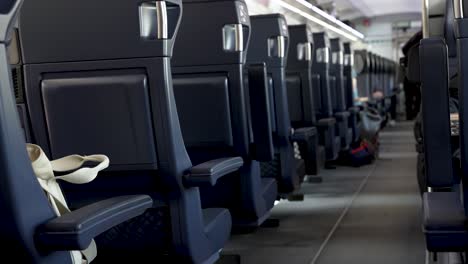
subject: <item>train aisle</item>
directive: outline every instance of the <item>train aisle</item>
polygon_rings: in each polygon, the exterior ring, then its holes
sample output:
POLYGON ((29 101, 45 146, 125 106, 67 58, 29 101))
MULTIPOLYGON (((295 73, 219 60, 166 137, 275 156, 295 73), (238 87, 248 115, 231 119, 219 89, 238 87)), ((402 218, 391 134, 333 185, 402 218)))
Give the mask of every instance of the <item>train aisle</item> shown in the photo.
MULTIPOLYGON (((263 228, 254 234, 235 236, 226 247, 223 254, 230 255, 240 255, 242 264, 275 263, 296 264, 334 264, 345 263, 349 264, 386 263, 424 263, 425 244, 421 228, 421 202, 416 181, 416 156, 412 131, 412 123, 399 123, 396 127, 387 129, 381 133, 381 147, 379 159, 372 165, 360 168, 341 167, 335 170, 322 171, 323 184, 308 184, 303 186, 305 202, 282 202, 274 208, 272 216, 281 220, 281 227, 274 229, 263 228)), ((229 263, 228 258, 224 258, 220 263, 229 263)))

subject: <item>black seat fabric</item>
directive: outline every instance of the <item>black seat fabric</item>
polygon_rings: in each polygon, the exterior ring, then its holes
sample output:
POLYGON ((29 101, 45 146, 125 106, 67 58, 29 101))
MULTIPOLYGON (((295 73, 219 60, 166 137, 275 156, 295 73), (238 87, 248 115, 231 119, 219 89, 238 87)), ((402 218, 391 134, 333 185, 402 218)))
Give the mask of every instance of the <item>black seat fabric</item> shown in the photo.
MULTIPOLYGON (((276 183, 271 188, 267 188, 270 183, 262 182, 259 160, 268 161, 268 155, 259 157, 263 147, 269 148, 267 140, 262 146, 254 142, 255 127, 250 126, 252 118, 257 117, 250 113, 259 109, 249 109, 249 90, 245 83, 247 46, 250 36, 251 28, 246 6, 243 1, 184 1, 184 13, 175 45, 172 70, 178 111, 180 116, 182 130, 190 158, 196 165, 211 159, 223 157, 242 156, 245 162, 242 169, 223 178, 213 187, 200 188, 202 207, 223 207, 229 209, 233 217, 233 223, 236 227, 249 226, 258 226, 267 218, 277 196, 276 183)), ((263 132, 271 135, 271 127, 263 132)), ((270 115, 265 118, 270 120, 270 115)))
POLYGON ((338 128, 337 132, 341 139, 341 149, 345 150, 349 149, 352 139, 352 131, 349 125, 349 120, 351 116, 346 106, 345 92, 344 73, 344 55, 343 44, 339 38, 335 38, 330 40, 331 52, 331 56, 330 75, 334 77, 335 81, 331 89, 335 91, 334 96, 333 105, 335 116, 338 122, 338 128))
POLYGON ((344 112, 347 110, 346 103, 344 83, 344 55, 343 44, 339 38, 334 38, 330 40, 331 52, 331 56, 330 75, 334 77, 336 81, 335 84, 334 102, 333 106, 334 108, 334 112, 344 112))
POLYGON ((466 219, 460 197, 460 193, 456 192, 435 192, 433 193, 425 193, 423 198, 424 204, 424 226, 426 231, 465 231, 465 223, 466 219))
POLYGON ((370 98, 371 90, 371 70, 370 55, 367 50, 355 50, 354 55, 354 67, 356 71, 357 79, 357 87, 358 91, 357 92, 359 97, 364 98, 370 98))
MULTIPOLYGON (((247 63, 266 62, 267 71, 270 81, 269 90, 273 100, 271 105, 271 109, 273 125, 273 140, 275 147, 275 159, 270 162, 264 162, 261 164, 262 168, 262 176, 276 179, 278 183, 278 189, 281 194, 288 194, 298 189, 305 175, 304 168, 304 160, 295 158, 295 154, 294 145, 291 136, 292 127, 289 112, 286 81, 286 62, 290 39, 288 30, 284 16, 277 14, 263 15, 251 16, 251 38, 249 44, 247 59, 247 63)), ((257 102, 252 102, 252 108, 257 102)))
POLYGON ((345 98, 346 106, 350 114, 349 122, 349 126, 352 130, 353 136, 351 141, 356 142, 360 139, 360 132, 359 115, 360 109, 355 103, 353 83, 355 78, 354 75, 354 56, 353 52, 351 48, 351 43, 347 42, 343 44, 344 54, 344 82, 345 98))
MULTIPOLYGON (((468 236, 466 224, 467 212, 465 179, 465 175, 461 175, 462 182, 460 186, 453 184, 451 140, 449 110, 449 93, 450 69, 449 56, 454 54, 447 47, 447 42, 440 38, 425 38, 420 42, 419 55, 423 111, 423 130, 425 158, 425 170, 429 186, 433 186, 433 190, 440 188, 447 190, 455 189, 451 192, 435 192, 425 193, 423 197, 424 213, 424 228, 427 250, 434 252, 465 252, 468 245, 468 236)), ((452 21, 457 40, 457 48, 459 59, 459 67, 457 71, 461 74, 466 67, 463 54, 468 54, 466 46, 466 21, 459 12, 458 18, 452 21)), ((465 78, 459 78, 460 84, 460 143, 460 152, 459 161, 462 169, 467 167, 465 158, 467 146, 464 138, 466 130, 463 121, 466 116, 464 104, 467 97, 463 87, 467 86, 465 78)), ((453 12, 452 6, 448 5, 447 12, 453 12)), ((467 10, 458 10, 462 12, 467 10)))
POLYGON ((426 187, 437 188, 451 188, 454 182, 453 175, 450 122, 449 99, 449 71, 447 47, 444 41, 439 38, 422 39, 419 49, 419 59, 421 82, 422 106, 421 110, 422 112, 423 138, 426 173, 425 177, 426 187), (437 68, 432 65, 439 65, 437 68))
POLYGON ((432 193, 425 193, 423 197, 424 215, 424 230, 426 238, 426 245, 428 250, 432 252, 464 252, 468 244, 468 233, 466 230, 466 218, 464 208, 461 202, 460 193, 456 192, 436 192, 432 193))
MULTIPOLYGON (((25 141, 14 100, 14 89, 6 46, 10 39, 11 35, 7 33, 7 40, 0 36, 0 105, 0 152, 9 154, 0 156, 0 209, 5 216, 0 221, 0 241, 5 252, 14 252, 14 261, 21 263, 73 263, 69 250, 81 250, 88 247, 94 237, 121 223, 141 214, 153 205, 150 196, 141 195, 116 197, 103 201, 96 202, 91 205, 57 217, 34 174, 26 149, 25 141)), ((14 20, 22 1, 11 1, 12 6, 4 13, 5 3, 0 4, 0 31, 9 33, 13 31, 10 26, 17 24, 14 20)))
POLYGON ((288 27, 290 39, 287 68, 286 69, 286 81, 288 100, 290 118, 294 129, 299 129, 305 127, 312 127, 316 129, 316 143, 312 147, 314 155, 310 155, 310 158, 306 160, 306 171, 308 175, 314 175, 318 174, 320 169, 324 166, 325 156, 325 146, 318 143, 319 136, 317 126, 316 107, 315 102, 317 94, 313 92, 317 87, 312 86, 312 60, 314 48, 313 41, 310 35, 307 25, 295 25, 288 27))
POLYGON ((454 12, 453 1, 446 1, 446 6, 444 26, 444 34, 445 42, 447 43, 449 60, 449 75, 451 79, 457 75, 458 71, 457 66, 458 68, 457 61, 457 50, 456 41, 453 22, 454 20, 454 12))
POLYGON ((175 1, 150 4, 131 1, 87 1, 65 2, 57 0, 48 0, 39 2, 28 1, 21 12, 19 33, 23 56, 27 100, 33 138, 52 158, 75 153, 103 153, 110 157, 111 163, 108 170, 90 184, 77 186, 63 185, 68 200, 73 208, 116 195, 147 194, 153 198, 155 204, 140 217, 117 227, 98 237, 97 242, 102 256, 118 259, 126 255, 156 258, 167 255, 192 263, 203 263, 216 260, 223 245, 229 237, 231 222, 228 210, 203 207, 200 201, 199 187, 213 184, 227 172, 235 171, 243 163, 238 159, 233 159, 208 163, 193 167, 183 142, 172 86, 171 67, 172 48, 181 14, 181 1, 175 1), (163 30, 158 31, 155 24, 147 24, 148 16, 159 16, 165 16, 158 28, 163 30), (107 23, 101 22, 105 16, 107 23))
POLYGON ((313 77, 313 85, 318 88, 313 89, 317 93, 317 97, 319 102, 316 106, 318 119, 329 120, 328 122, 319 121, 320 141, 326 146, 326 160, 334 160, 338 158, 338 155, 341 148, 341 138, 336 134, 338 123, 334 116, 333 109, 332 92, 329 68, 330 70, 330 45, 328 37, 325 32, 313 33, 314 48, 313 65, 312 69, 313 77))

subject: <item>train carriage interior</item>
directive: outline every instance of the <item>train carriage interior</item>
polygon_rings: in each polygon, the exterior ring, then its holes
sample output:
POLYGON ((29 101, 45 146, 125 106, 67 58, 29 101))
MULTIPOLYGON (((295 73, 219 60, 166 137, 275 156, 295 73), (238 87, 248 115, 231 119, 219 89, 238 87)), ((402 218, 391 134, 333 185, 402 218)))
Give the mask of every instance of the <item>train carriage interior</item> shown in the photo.
POLYGON ((0 0, 0 241, 3 263, 74 264, 127 263, 187 264, 468 264, 468 144, 463 134, 468 131, 468 67, 468 0, 40 0, 0 0))

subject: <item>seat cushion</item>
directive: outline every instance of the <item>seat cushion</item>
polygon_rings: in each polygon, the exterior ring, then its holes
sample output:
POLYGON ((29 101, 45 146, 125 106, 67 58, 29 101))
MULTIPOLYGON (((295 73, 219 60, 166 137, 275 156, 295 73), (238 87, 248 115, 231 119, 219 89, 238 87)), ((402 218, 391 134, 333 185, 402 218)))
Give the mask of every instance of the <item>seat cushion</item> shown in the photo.
POLYGON ((267 210, 270 210, 274 205, 275 200, 276 200, 278 192, 278 189, 276 180, 269 178, 262 178, 261 182, 262 184, 263 195, 266 205, 267 210))
POLYGON ((229 238, 231 231, 232 224, 231 215, 227 209, 219 208, 210 208, 203 210, 203 218, 205 226, 204 231, 205 233, 216 249, 222 249, 229 238))
POLYGON ((431 193, 425 193, 423 197, 424 207, 424 226, 426 231, 465 231, 465 223, 466 219, 463 206, 459 194, 455 192, 435 192, 431 193))

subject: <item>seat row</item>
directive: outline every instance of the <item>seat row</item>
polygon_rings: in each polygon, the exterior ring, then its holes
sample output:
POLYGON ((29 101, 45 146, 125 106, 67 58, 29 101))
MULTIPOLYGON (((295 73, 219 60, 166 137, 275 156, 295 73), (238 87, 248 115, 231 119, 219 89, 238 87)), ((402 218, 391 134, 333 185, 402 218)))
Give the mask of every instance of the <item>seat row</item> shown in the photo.
POLYGON ((466 69, 466 62, 465 58, 468 53, 466 42, 467 19, 463 15, 466 11, 466 1, 448 0, 445 7, 445 17, 442 25, 437 25, 444 30, 441 35, 433 33, 425 24, 425 33, 419 43, 411 47, 408 54, 413 54, 408 60, 407 71, 412 82, 419 82, 421 86, 422 100, 422 118, 421 139, 418 150, 423 156, 420 162, 423 169, 423 177, 420 181, 423 194, 424 221, 422 226, 426 237, 427 259, 437 261, 439 253, 455 252, 460 253, 462 263, 465 263, 466 252, 468 248, 468 234, 466 226, 467 213, 466 190, 466 160, 467 146, 465 136, 467 130, 465 126, 467 90, 468 84, 465 77, 466 69))
POLYGON ((395 62, 389 59, 380 56, 366 50, 355 50, 355 61, 354 65, 357 75, 357 84, 359 97, 361 97, 365 100, 371 100, 368 103, 376 107, 383 114, 389 111, 391 101, 391 97, 395 94, 396 84, 397 66, 395 62))
MULTIPOLYGON (((306 176, 318 175, 326 163, 337 159, 340 152, 349 150, 352 143, 359 140, 359 112, 353 92, 353 57, 350 43, 343 44, 339 39, 329 40, 325 32, 310 34, 307 25, 288 26, 281 14, 249 16, 245 1, 174 0, 150 2, 115 0, 65 2, 61 0, 21 1, 10 0, 0 5, 0 66, 1 72, 0 101, 0 175, 0 210, 10 217, 0 219, 0 241, 26 262, 43 263, 71 263, 68 251, 85 249, 95 237, 99 250, 98 261, 134 261, 169 256, 174 263, 215 263, 232 230, 253 230, 268 220, 275 201, 296 194, 306 176), (35 179, 25 148, 25 141, 39 145, 52 160, 76 153, 85 154, 101 153, 110 157, 110 166, 91 183, 82 185, 60 182, 72 213, 56 217, 35 179)), ((390 74, 381 70, 372 71, 376 83, 391 86, 390 74)))

